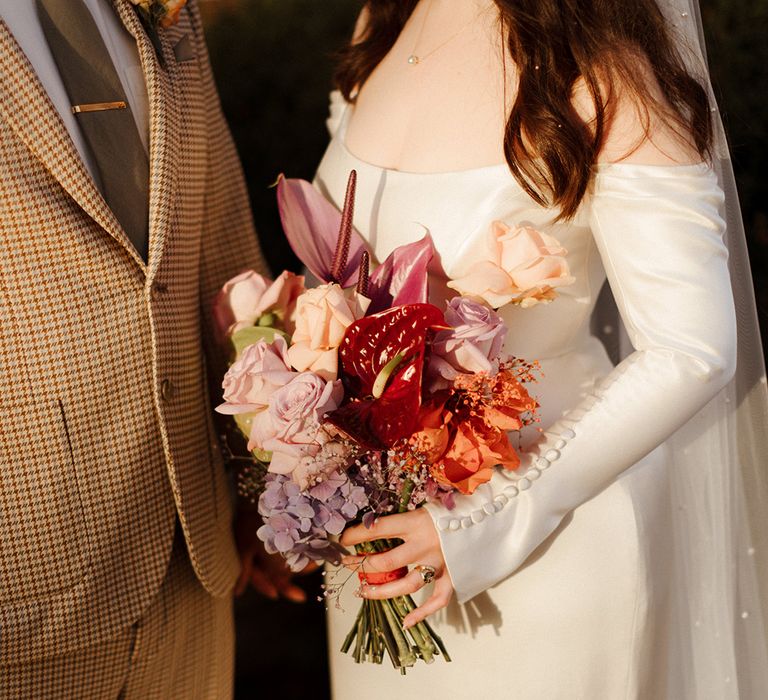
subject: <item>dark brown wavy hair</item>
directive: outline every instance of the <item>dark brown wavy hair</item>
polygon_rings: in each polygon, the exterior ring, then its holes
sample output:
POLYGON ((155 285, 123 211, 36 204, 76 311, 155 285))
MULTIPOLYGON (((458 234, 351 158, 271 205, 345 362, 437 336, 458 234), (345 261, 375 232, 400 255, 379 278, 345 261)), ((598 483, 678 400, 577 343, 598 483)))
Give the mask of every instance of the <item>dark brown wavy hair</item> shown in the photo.
MULTIPOLYGON (((712 121, 706 90, 687 70, 667 29, 667 23, 655 0, 496 0, 508 50, 519 76, 518 92, 507 122, 504 142, 505 156, 513 175, 533 199, 541 205, 559 207, 561 218, 572 218, 587 191, 594 166, 610 124, 612 99, 619 91, 632 95, 647 128, 651 112, 659 114, 685 141, 692 142, 702 157, 708 158, 712 139, 712 121), (594 106, 594 118, 587 121, 574 108, 573 93, 578 80, 582 80, 594 106), (661 98, 649 78, 651 74, 660 88, 661 98)), ((342 51, 336 75, 336 84, 349 101, 389 52, 419 0, 367 0, 367 23, 360 36, 342 51)))

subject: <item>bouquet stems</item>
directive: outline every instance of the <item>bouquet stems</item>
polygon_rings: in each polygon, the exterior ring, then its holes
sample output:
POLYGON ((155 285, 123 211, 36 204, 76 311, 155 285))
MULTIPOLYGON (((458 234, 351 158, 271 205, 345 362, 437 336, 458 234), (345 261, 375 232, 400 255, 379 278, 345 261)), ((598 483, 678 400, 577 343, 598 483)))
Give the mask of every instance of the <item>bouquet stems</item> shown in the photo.
MULTIPOLYGON (((403 629, 403 619, 417 607, 411 596, 407 595, 385 600, 364 599, 352 628, 344 641, 341 651, 345 653, 350 652, 357 663, 369 662, 382 664, 385 650, 394 667, 405 674, 407 669, 415 665, 420 659, 427 663, 432 663, 437 655, 442 654, 447 661, 451 661, 442 641, 427 622, 423 621, 406 630, 403 629)), ((357 548, 358 553, 370 553, 391 548, 391 542, 384 540, 380 540, 357 548)))
MULTIPOLYGON (((450 658, 441 639, 426 621, 419 622, 407 630, 403 629, 403 619, 417 607, 411 596, 407 595, 384 600, 364 599, 352 628, 344 641, 341 651, 347 654, 355 643, 351 654, 357 663, 369 662, 381 664, 385 650, 394 667, 403 674, 420 659, 431 664, 439 654, 448 662, 450 658)), ((358 554, 373 554, 390 550, 400 543, 396 540, 378 540, 355 546, 358 554)), ((407 504, 410 493, 402 499, 407 504)))

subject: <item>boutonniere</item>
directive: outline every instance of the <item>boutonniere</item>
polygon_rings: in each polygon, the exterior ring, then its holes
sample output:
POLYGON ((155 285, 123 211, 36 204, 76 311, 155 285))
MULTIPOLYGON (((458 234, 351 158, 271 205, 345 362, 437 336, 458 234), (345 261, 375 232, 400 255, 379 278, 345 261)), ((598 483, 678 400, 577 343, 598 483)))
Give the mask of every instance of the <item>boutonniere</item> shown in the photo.
POLYGON ((188 0, 129 0, 135 7, 144 27, 156 50, 160 63, 164 65, 162 47, 159 37, 159 30, 169 28, 178 22, 180 14, 188 0))

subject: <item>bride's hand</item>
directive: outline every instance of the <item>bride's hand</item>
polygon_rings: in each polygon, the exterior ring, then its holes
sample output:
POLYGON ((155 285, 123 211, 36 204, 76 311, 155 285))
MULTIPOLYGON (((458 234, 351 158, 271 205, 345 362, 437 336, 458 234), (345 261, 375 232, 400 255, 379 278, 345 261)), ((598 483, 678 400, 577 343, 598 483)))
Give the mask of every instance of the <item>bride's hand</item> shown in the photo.
MULTIPOLYGON (((423 508, 411 512, 379 518, 371 528, 360 525, 352 527, 345 531, 341 539, 341 544, 349 548, 360 543, 382 539, 400 539, 404 543, 391 550, 377 554, 343 557, 343 564, 354 571, 361 570, 367 573, 394 571, 403 567, 431 566, 435 569, 434 589, 431 597, 405 617, 403 625, 407 629, 448 605, 453 594, 453 585, 446 567, 440 545, 439 538, 431 517, 423 508)), ((426 585, 419 568, 413 568, 404 578, 380 585, 362 585, 360 596, 369 599, 386 599, 414 593, 426 585)))

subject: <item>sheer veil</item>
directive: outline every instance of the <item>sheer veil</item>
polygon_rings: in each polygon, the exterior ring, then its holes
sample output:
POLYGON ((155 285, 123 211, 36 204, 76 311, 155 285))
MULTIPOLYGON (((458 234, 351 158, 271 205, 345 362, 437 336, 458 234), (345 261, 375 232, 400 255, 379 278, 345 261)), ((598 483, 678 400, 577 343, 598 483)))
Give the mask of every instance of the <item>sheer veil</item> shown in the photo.
MULTIPOLYGON (((715 132, 713 163, 726 196, 724 216, 726 220, 730 270, 738 320, 738 369, 733 381, 669 441, 673 463, 670 482, 669 544, 675 550, 675 570, 669 573, 670 597, 669 625, 665 635, 666 648, 652 652, 665 658, 671 681, 665 697, 724 700, 768 697, 768 648, 765 643, 768 613, 768 391, 745 235, 728 145, 711 86, 698 0, 657 0, 669 23, 685 62, 709 89, 715 132)), ((628 354, 629 348, 609 292, 605 289, 593 318, 593 328, 616 360, 628 354)))

